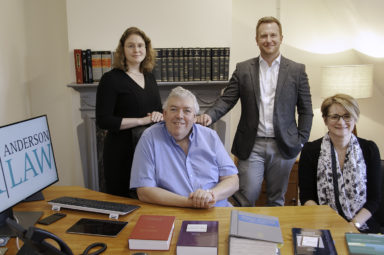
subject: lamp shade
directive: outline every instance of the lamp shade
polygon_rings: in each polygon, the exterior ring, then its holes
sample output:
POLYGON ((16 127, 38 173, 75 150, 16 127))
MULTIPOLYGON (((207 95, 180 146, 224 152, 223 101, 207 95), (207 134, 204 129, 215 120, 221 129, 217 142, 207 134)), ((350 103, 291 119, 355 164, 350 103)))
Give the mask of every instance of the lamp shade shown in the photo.
POLYGON ((326 66, 322 67, 321 95, 324 98, 340 93, 347 94, 355 98, 367 98, 372 96, 373 86, 373 65, 340 65, 336 66, 326 66))

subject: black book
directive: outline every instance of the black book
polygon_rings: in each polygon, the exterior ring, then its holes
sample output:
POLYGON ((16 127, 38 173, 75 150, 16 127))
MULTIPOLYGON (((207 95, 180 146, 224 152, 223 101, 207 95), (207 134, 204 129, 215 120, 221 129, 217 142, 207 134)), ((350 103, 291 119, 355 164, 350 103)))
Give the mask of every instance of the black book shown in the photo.
POLYGON ((162 51, 161 66, 161 81, 165 82, 168 81, 167 68, 167 56, 168 58, 167 53, 168 55, 167 50, 166 48, 162 48, 161 51, 162 51))
POLYGON ((316 229, 296 228, 292 228, 292 232, 294 251, 294 255, 337 255, 337 251, 336 251, 333 239, 329 230, 323 229, 316 229))
POLYGON ((219 56, 219 48, 212 48, 211 51, 211 56, 212 54, 211 61, 212 61, 211 64, 212 68, 211 69, 211 80, 216 81, 220 80, 219 79, 219 67, 220 63, 219 56))
POLYGON ((206 81, 206 52, 205 48, 202 48, 200 53, 201 55, 200 54, 201 59, 200 64, 200 80, 204 81, 205 79, 206 81))
POLYGON ((88 75, 87 60, 87 55, 86 50, 82 50, 82 62, 83 78, 83 82, 85 83, 89 83, 88 75))
POLYGON ((188 48, 187 52, 188 74, 188 81, 192 81, 194 80, 193 63, 193 48, 188 48))
POLYGON ((174 80, 174 74, 173 70, 174 60, 174 49, 172 48, 168 48, 167 51, 167 75, 168 81, 173 82, 174 80))
POLYGON ((224 48, 219 48, 218 54, 219 56, 219 80, 222 81, 224 80, 225 64, 224 48))
POLYGON ((200 77, 201 71, 200 73, 201 63, 201 59, 200 55, 201 51, 200 48, 194 48, 193 51, 193 80, 196 81, 200 81, 201 79, 201 75, 200 77))
POLYGON ((157 82, 160 82, 161 80, 161 75, 162 53, 162 49, 160 48, 156 48, 154 49, 156 54, 155 59, 155 65, 153 71, 153 73, 157 82))
POLYGON ((87 49, 86 52, 86 61, 87 71, 88 79, 88 83, 93 83, 93 79, 92 64, 92 53, 90 49, 87 49))
POLYGON ((230 53, 230 49, 231 48, 227 47, 225 48, 224 49, 224 80, 228 80, 229 76, 229 67, 230 53))
POLYGON ((205 69, 206 67, 205 74, 205 80, 207 80, 207 81, 211 80, 211 62, 212 64, 211 57, 211 48, 205 48, 205 69))
POLYGON ((182 48, 178 48, 179 54, 179 81, 184 81, 184 49, 182 48))
POLYGON ((189 76, 188 73, 188 68, 189 58, 188 53, 189 55, 189 49, 187 48, 183 48, 183 73, 184 81, 188 81, 189 76))
POLYGON ((179 61, 180 59, 179 54, 179 50, 178 48, 174 48, 173 51, 174 56, 173 57, 173 72, 174 80, 175 82, 180 81, 179 74, 179 61))

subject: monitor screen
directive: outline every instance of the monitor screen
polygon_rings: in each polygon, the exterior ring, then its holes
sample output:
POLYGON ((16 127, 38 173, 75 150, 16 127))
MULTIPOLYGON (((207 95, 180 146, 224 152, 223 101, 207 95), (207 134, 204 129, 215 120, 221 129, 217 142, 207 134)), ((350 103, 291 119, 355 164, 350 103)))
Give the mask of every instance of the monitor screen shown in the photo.
POLYGON ((58 175, 52 147, 52 143, 48 125, 47 115, 37 117, 0 127, 0 214, 26 198, 54 183, 58 181, 58 175))

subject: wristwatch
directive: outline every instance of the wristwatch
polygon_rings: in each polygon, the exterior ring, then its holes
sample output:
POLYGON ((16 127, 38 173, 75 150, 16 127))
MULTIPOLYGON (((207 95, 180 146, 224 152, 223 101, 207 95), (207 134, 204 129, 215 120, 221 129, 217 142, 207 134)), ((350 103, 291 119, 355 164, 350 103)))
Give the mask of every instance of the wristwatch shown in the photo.
POLYGON ((357 222, 355 222, 353 223, 356 228, 359 229, 361 228, 361 224, 357 222))

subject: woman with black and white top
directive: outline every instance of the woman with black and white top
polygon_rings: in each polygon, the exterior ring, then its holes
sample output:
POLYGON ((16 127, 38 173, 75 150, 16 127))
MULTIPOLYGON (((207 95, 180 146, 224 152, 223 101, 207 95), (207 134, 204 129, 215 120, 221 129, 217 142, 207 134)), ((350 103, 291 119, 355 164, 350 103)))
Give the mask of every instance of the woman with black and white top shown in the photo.
POLYGON ((380 153, 377 146, 374 142, 357 137, 352 132, 359 117, 360 109, 355 99, 345 94, 338 94, 324 100, 321 107, 322 115, 328 130, 324 137, 314 141, 306 143, 301 153, 299 165, 299 184, 301 205, 329 205, 361 232, 379 232, 379 225, 372 216, 378 208, 380 203, 381 185, 380 153))

